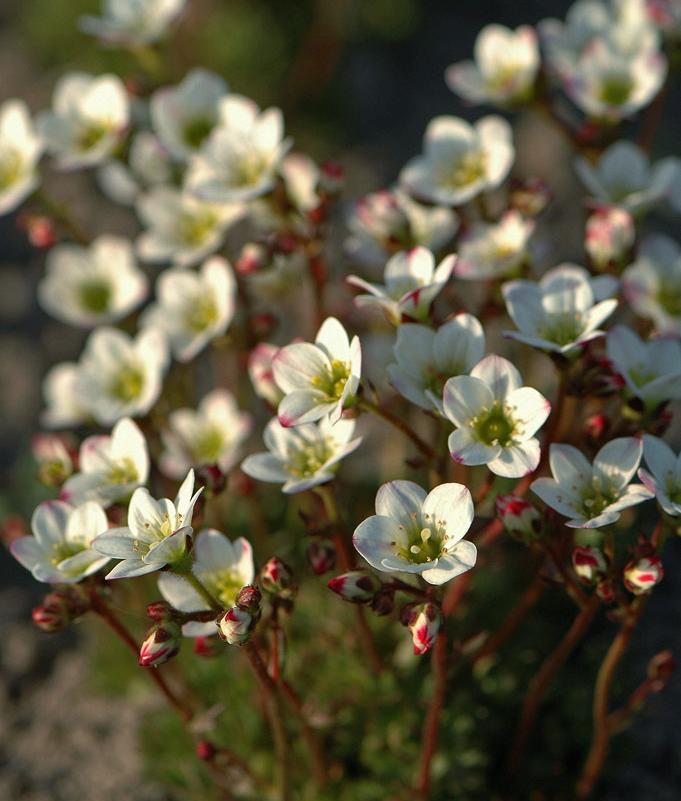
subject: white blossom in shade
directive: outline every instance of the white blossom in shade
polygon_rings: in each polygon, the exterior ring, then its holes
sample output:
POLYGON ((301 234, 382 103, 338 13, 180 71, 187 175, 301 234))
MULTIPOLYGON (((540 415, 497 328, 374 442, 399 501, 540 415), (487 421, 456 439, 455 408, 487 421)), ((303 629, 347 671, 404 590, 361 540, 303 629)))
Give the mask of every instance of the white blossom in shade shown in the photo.
POLYGON ((127 206, 133 206, 141 193, 152 187, 170 182, 172 178, 171 160, 168 152, 155 135, 148 131, 141 131, 133 136, 129 150, 127 164, 121 161, 111 160, 98 167, 96 177, 100 189, 111 201, 127 206))
POLYGON ((606 333, 598 328, 614 311, 617 305, 617 299, 602 299, 617 290, 617 280, 609 276, 592 277, 584 268, 575 265, 563 264, 547 272, 539 282, 516 280, 504 284, 502 290, 508 313, 519 331, 504 331, 504 335, 540 349, 567 355, 593 339, 606 333))
POLYGON ((93 540, 109 528, 105 511, 95 502, 88 502, 76 507, 60 501, 51 500, 41 503, 34 512, 31 521, 32 536, 21 537, 10 545, 11 554, 39 581, 47 583, 69 584, 76 583, 98 571, 109 562, 109 558, 93 550, 93 540))
POLYGON ((521 374, 510 362, 499 356, 492 354, 483 359, 466 375, 452 377, 445 383, 443 397, 444 415, 458 427, 449 436, 448 445, 452 459, 464 465, 486 464, 491 472, 505 477, 522 477, 537 469, 540 457, 540 445, 534 434, 543 425, 551 409, 550 402, 533 387, 522 386, 521 374))
POLYGON ((126 316, 142 302, 147 294, 148 282, 145 275, 136 265, 131 244, 125 239, 104 234, 87 247, 71 244, 59 244, 47 254, 45 276, 38 286, 38 298, 43 308, 56 318, 73 325, 92 327, 102 323, 113 322, 126 316))
POLYGON ((429 584, 440 585, 471 569, 476 564, 477 552, 474 543, 463 539, 473 521, 474 509, 470 492, 465 486, 455 483, 440 484, 428 493, 417 484, 411 481, 397 480, 381 485, 376 497, 376 514, 364 520, 354 531, 353 544, 362 557, 378 571, 418 574, 429 584))
POLYGON ((278 421, 286 427, 313 422, 329 414, 332 424, 339 420, 344 409, 354 401, 359 384, 361 369, 361 346, 357 336, 350 341, 344 327, 336 318, 330 317, 325 320, 318 332, 314 343, 294 343, 280 349, 275 356, 272 363, 275 382, 284 395, 278 407, 278 421))
POLYGON ((39 181, 37 166, 43 147, 42 142, 35 132, 28 109, 22 100, 8 100, 0 105, 0 215, 6 214, 17 208, 23 200, 37 188, 39 181))
POLYGON ((353 260, 366 265, 381 265, 396 252, 422 246, 436 252, 451 242, 459 227, 459 218, 452 209, 441 206, 430 206, 418 203, 400 189, 379 191, 365 196, 358 200, 348 221, 350 236, 346 242, 346 251, 353 260))
POLYGON ((299 425, 294 428, 284 428, 275 417, 266 426, 263 436, 264 443, 269 451, 250 455, 243 461, 241 468, 246 474, 260 481, 283 484, 282 491, 286 494, 298 493, 334 479, 339 462, 358 448, 362 441, 361 437, 353 438, 356 421, 343 419, 332 425, 327 416, 318 422, 299 425))
POLYGON ((41 416, 41 423, 48 428, 57 429, 65 429, 77 427, 87 421, 91 417, 80 396, 78 388, 79 364, 71 362, 64 362, 56 365, 49 370, 43 380, 42 391, 46 407, 41 416))
POLYGON ((265 194, 273 188, 278 166, 290 146, 290 141, 283 138, 283 121, 281 111, 273 107, 262 112, 253 101, 241 96, 230 95, 219 104, 220 120, 204 143, 199 154, 192 158, 187 177, 187 187, 200 197, 211 202, 228 203, 248 201, 265 194))
POLYGON ((262 342, 255 346, 248 356, 248 373, 255 393, 273 407, 277 407, 283 396, 283 392, 279 389, 274 379, 272 363, 279 349, 277 345, 262 342))
POLYGON ((145 438, 138 426, 129 418, 123 418, 114 426, 110 435, 96 435, 86 438, 81 445, 79 453, 79 471, 70 477, 64 485, 60 494, 61 499, 75 505, 88 501, 94 501, 106 507, 114 503, 127 502, 132 492, 138 487, 146 483, 149 471, 149 457, 145 438))
POLYGON ((651 164, 647 154, 633 143, 622 139, 614 143, 605 150, 595 166, 583 157, 576 158, 575 165, 578 176, 588 191, 594 198, 603 203, 619 206, 632 214, 652 207, 658 204, 670 195, 674 186, 681 183, 681 160, 674 157, 665 158, 651 164))
POLYGON ((136 243, 137 251, 142 260, 154 263, 170 262, 177 267, 188 267, 196 264, 219 248, 223 243, 227 229, 244 215, 244 208, 237 204, 217 204, 205 202, 171 186, 159 186, 138 198, 136 206, 137 213, 147 230, 141 234, 136 243))
POLYGON ((142 321, 143 325, 164 332, 176 360, 183 362, 190 361, 211 341, 224 334, 234 315, 236 284, 231 265, 222 257, 214 256, 204 263, 198 272, 177 269, 167 270, 160 275, 157 284, 157 301, 145 311, 142 321))
POLYGON ((483 358, 485 350, 485 335, 481 324, 473 315, 460 313, 435 330, 422 325, 406 324, 399 327, 393 351, 397 363, 388 365, 387 372, 391 384, 401 395, 422 408, 443 414, 442 397, 444 385, 450 377, 467 373, 483 358))
POLYGON ((614 206, 602 206, 595 209, 588 219, 586 225, 584 247, 595 270, 605 270, 612 265, 616 268, 629 261, 629 254, 635 242, 636 236, 636 224, 631 214, 624 209, 614 206))
POLYGON ((231 393, 218 387, 204 397, 196 410, 188 408, 179 409, 170 413, 167 427, 162 432, 164 450, 160 458, 160 468, 170 478, 181 478, 190 467, 217 464, 224 474, 234 465, 240 447, 251 428, 251 419, 249 415, 239 411, 235 400, 231 393))
POLYGON ((629 484, 639 465, 643 446, 640 438, 624 437, 611 440, 599 450, 592 465, 576 447, 565 444, 551 444, 549 460, 553 478, 539 478, 532 482, 530 489, 548 505, 562 515, 569 518, 565 525, 571 528, 596 528, 616 522, 624 509, 652 498, 653 494, 644 485, 629 484))
POLYGON ((190 71, 178 85, 159 89, 151 96, 150 111, 153 128, 161 141, 176 158, 184 160, 199 150, 201 146, 218 122, 219 117, 218 104, 229 92, 228 86, 220 76, 200 68, 190 71))
POLYGON ((113 75, 92 76, 82 72, 73 72, 61 77, 54 90, 52 111, 41 113, 37 119, 37 125, 48 151, 56 157, 58 166, 63 169, 73 169, 93 166, 106 160, 118 143, 128 124, 129 118, 129 103, 125 88, 120 79, 113 75))
POLYGON ((434 203, 449 206, 457 206, 467 202, 482 192, 498 187, 507 176, 514 160, 514 152, 511 127, 502 117, 491 115, 481 119, 473 126, 460 118, 449 116, 436 117, 429 123, 424 137, 423 154, 411 159, 400 173, 399 180, 403 188, 416 197, 434 203))
POLYGON ((681 340, 670 337, 660 337, 644 341, 631 329, 623 325, 615 325, 608 333, 606 344, 606 353, 614 369, 624 380, 627 393, 642 400, 648 409, 652 409, 664 402, 681 398, 681 340))
POLYGON ((451 275, 456 259, 454 255, 447 256, 436 268, 433 253, 422 246, 406 251, 399 252, 390 258, 384 270, 384 285, 372 284, 353 274, 347 278, 348 284, 368 292, 355 298, 355 305, 362 307, 378 307, 392 324, 399 325, 403 316, 417 320, 426 318, 434 299, 445 286, 451 275))
POLYGON ((650 492, 654 494, 661 508, 669 515, 677 517, 681 515, 681 454, 676 455, 668 444, 661 439, 651 435, 643 434, 643 453, 647 469, 640 468, 637 475, 650 492))
POLYGON ((194 506, 203 488, 194 491, 194 471, 190 470, 182 484, 174 501, 165 498, 160 500, 153 499, 146 488, 140 487, 133 492, 128 511, 128 526, 112 529, 94 539, 93 548, 105 556, 121 560, 107 575, 107 579, 133 577, 156 571, 180 561, 187 551, 187 543, 193 532, 191 525, 194 506))
MULTIPOLYGON (((226 608, 233 606, 241 589, 254 581, 254 571, 252 547, 246 539, 241 537, 233 541, 216 529, 202 529, 196 536, 193 549, 194 561, 192 572, 213 596, 217 600, 226 608)), ((185 579, 171 573, 162 573, 158 580, 158 586, 162 596, 171 606, 179 611, 187 613, 210 610, 205 600, 185 579)), ((191 621, 182 626, 183 635, 191 637, 217 635, 218 631, 215 622, 204 623, 191 621)))
POLYGON ((96 421, 104 425, 111 424, 126 416, 141 416, 147 413, 158 398, 168 360, 166 343, 162 335, 156 330, 144 330, 134 338, 117 329, 103 326, 95 330, 88 339, 79 364, 76 389, 78 399, 96 421))
POLYGON ((473 224, 460 239, 458 257, 454 266, 454 273, 457 278, 467 280, 488 280, 507 276, 519 270, 529 259, 529 244, 535 225, 533 221, 525 219, 519 212, 511 210, 505 213, 499 221, 494 223, 478 222, 473 224))
POLYGON ((528 100, 532 94, 534 82, 540 63, 540 56, 536 33, 532 27, 522 26, 514 30, 495 24, 489 24, 481 30, 476 40, 474 51, 475 60, 462 62, 449 66, 445 73, 445 79, 449 88, 470 103, 477 104, 486 102, 507 106, 528 100))
POLYGON ((681 249, 675 241, 663 235, 652 235, 643 242, 637 260, 624 271, 622 278, 624 295, 634 312, 642 317, 652 320, 658 333, 681 335, 681 249))
POLYGON ((138 45, 146 45, 156 42, 164 36, 171 24, 185 7, 185 0, 103 0, 101 17, 87 15, 79 18, 79 26, 82 31, 93 35, 110 44, 138 45))

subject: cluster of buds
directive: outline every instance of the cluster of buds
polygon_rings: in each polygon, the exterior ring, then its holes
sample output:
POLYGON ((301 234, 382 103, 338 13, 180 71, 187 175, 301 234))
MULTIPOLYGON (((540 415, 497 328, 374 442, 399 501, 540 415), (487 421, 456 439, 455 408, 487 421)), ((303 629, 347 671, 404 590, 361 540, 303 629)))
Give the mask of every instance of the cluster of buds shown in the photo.
POLYGON ((153 624, 147 631, 139 653, 138 664, 143 667, 156 667, 166 662, 179 652, 182 638, 181 629, 179 623, 171 618, 165 618, 153 624))
POLYGON ((627 264, 635 241, 636 230, 634 221, 630 213, 619 207, 602 206, 596 209, 587 220, 585 236, 585 248, 595 269, 601 271, 614 268, 619 269, 627 264))
POLYGON ((307 548, 307 554, 308 560, 313 571, 317 575, 322 575, 328 572, 334 568, 336 564, 336 548, 332 541, 324 538, 315 538, 309 544, 307 548))
POLYGON ((32 617, 34 624, 43 631, 50 633, 55 633, 64 630, 74 621, 90 610, 90 601, 85 590, 77 585, 59 587, 45 595, 41 604, 33 608, 32 617))
POLYGON ((59 488, 71 476, 75 468, 76 451, 74 445, 65 436, 58 434, 48 434, 42 433, 33 437, 31 445, 33 456, 38 465, 38 478, 46 487, 59 488))
POLYGON ((249 641, 261 615, 261 603, 262 597, 259 589, 252 585, 247 585, 240 590, 236 604, 225 612, 217 621, 219 636, 231 645, 244 645, 249 641))
POLYGON ((282 600, 289 600, 293 598, 297 591, 297 585, 294 579, 293 573, 289 566, 277 557, 271 557, 264 565, 260 572, 259 583, 263 591, 282 600))
POLYGON ((402 608, 400 617, 402 624, 409 628, 412 636, 414 655, 422 655, 428 652, 434 644, 442 622, 442 615, 439 606, 429 601, 422 603, 411 603, 402 608))
POLYGON ((526 543, 536 542, 541 536, 543 530, 541 514, 529 501, 514 495, 499 495, 496 499, 496 511, 503 524, 505 529, 512 537, 526 543))

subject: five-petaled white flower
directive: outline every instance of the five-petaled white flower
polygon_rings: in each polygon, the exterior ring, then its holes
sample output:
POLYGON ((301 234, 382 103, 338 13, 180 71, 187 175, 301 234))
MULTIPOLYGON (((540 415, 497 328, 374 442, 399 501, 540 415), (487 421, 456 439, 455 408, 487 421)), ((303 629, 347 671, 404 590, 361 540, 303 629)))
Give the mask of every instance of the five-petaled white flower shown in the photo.
POLYGON ((41 140, 35 133, 29 112, 24 102, 20 100, 8 100, 0 105, 0 216, 12 211, 37 187, 39 180, 37 166, 43 147, 41 140))
POLYGON ((381 485, 376 497, 376 514, 363 521, 354 531, 353 542, 356 549, 372 567, 380 571, 419 574, 430 584, 440 585, 471 569, 476 564, 477 550, 473 543, 463 539, 471 524, 474 516, 473 502, 469 490, 461 484, 451 483, 439 485, 428 493, 415 482, 398 480, 381 485))
POLYGON ((424 153, 410 160, 402 170, 399 177, 401 185, 414 196, 430 202, 451 206, 458 206, 470 200, 482 192, 498 187, 507 176, 514 159, 514 151, 511 128, 502 117, 491 115, 481 119, 473 126, 460 118, 449 116, 436 117, 428 125, 424 138, 424 153))
POLYGON ((505 477, 521 477, 533 472, 538 465, 540 457, 539 440, 533 435, 544 423, 551 409, 550 402, 533 387, 522 386, 521 374, 508 360, 493 354, 481 360, 471 371, 469 375, 450 378, 444 386, 443 401, 444 415, 458 427, 449 436, 448 444, 451 456, 457 462, 468 465, 486 464, 491 472, 505 477))
POLYGON ((92 76, 82 72, 74 72, 61 77, 54 90, 52 111, 44 112, 37 117, 37 126, 45 142, 47 150, 56 156, 58 166, 63 169, 74 169, 96 165, 108 158, 119 141, 129 121, 129 103, 125 88, 120 79, 113 75, 92 76))
POLYGON ((474 49, 475 60, 456 63, 447 68, 445 78, 448 86, 465 100, 474 104, 486 102, 507 106, 523 102, 530 98, 540 61, 536 32, 529 26, 521 26, 514 31, 499 24, 491 24, 484 27, 477 36, 474 49))
POLYGON ((485 355, 485 335, 481 324, 473 315, 460 313, 435 330, 422 325, 406 324, 399 327, 393 351, 398 363, 387 366, 387 372, 390 382, 397 391, 411 402, 425 409, 443 414, 442 395, 445 382, 451 377, 469 372, 485 355))
POLYGON ((667 401, 681 398, 681 343, 678 339, 669 337, 659 337, 644 341, 631 329, 623 325, 616 325, 609 331, 606 342, 606 353, 615 370, 625 381, 627 393, 643 401, 647 409, 652 409, 667 401))
POLYGON ((214 256, 204 263, 198 273, 180 269, 165 270, 159 278, 157 284, 157 302, 148 308, 143 315, 143 325, 160 330, 165 334, 175 357, 182 362, 189 361, 211 341, 224 334, 234 315, 236 284, 231 265, 222 257, 214 256))
POLYGON ((447 256, 436 268, 433 253, 422 246, 397 253, 388 262, 385 268, 383 286, 372 284, 353 274, 347 278, 348 283, 369 293, 360 295, 355 298, 355 304, 359 306, 378 306, 393 325, 399 325, 403 316, 418 320, 426 317, 436 296, 445 286, 452 272, 456 259, 454 255, 447 256))
POLYGON ((55 317, 70 324, 89 327, 108 322, 112 322, 126 316, 142 302, 147 293, 148 281, 135 262, 132 248, 128 240, 118 237, 105 235, 99 237, 88 247, 71 244, 61 244, 52 249, 47 256, 45 277, 38 286, 38 297, 43 308, 55 317))
POLYGON ((219 108, 219 122, 204 143, 199 154, 192 157, 187 177, 187 187, 200 197, 211 202, 224 203, 248 201, 267 193, 273 188, 277 168, 290 146, 290 141, 283 138, 283 123, 281 110, 273 108, 261 112, 254 102, 245 97, 230 95, 221 101, 219 108))
POLYGON ((605 333, 597 327, 613 313, 617 305, 617 300, 611 299, 596 301, 614 292, 618 282, 609 276, 591 277, 585 269, 575 265, 563 264, 547 272, 539 282, 520 280, 505 283, 502 288, 508 314, 518 327, 519 331, 504 331, 504 335, 543 350, 564 354, 568 354, 591 340, 605 333))
POLYGON ((163 374, 167 365, 167 346, 160 332, 153 330, 143 330, 134 339, 120 330, 104 326, 95 330, 88 339, 79 363, 76 385, 79 400, 97 422, 111 425, 124 416, 140 416, 146 414, 158 398, 161 388, 163 374))
POLYGON ((168 499, 154 500, 146 488, 140 487, 133 492, 128 511, 128 527, 112 528, 95 539, 93 546, 97 552, 109 557, 122 560, 107 574, 106 579, 133 577, 156 571, 180 561, 186 552, 188 540, 193 532, 191 525, 194 507, 203 487, 194 492, 194 471, 190 470, 182 484, 174 501, 168 499))
POLYGON ((110 435, 96 435, 86 438, 80 447, 78 465, 80 470, 66 481, 61 492, 61 499, 75 505, 88 501, 94 501, 105 507, 117 502, 127 502, 132 492, 138 487, 146 483, 149 471, 149 457, 145 438, 138 426, 129 418, 123 418, 114 426, 110 435))
POLYGON ((160 458, 160 468, 170 478, 179 478, 186 474, 188 467, 217 464, 224 474, 235 464, 239 447, 250 431, 251 419, 249 415, 240 411, 232 394, 224 389, 216 388, 202 399, 197 409, 183 408, 171 412, 168 418, 168 427, 161 432, 165 449, 160 458))
POLYGON ((561 514, 569 518, 565 525, 571 528, 595 528, 613 523, 618 520, 622 510, 654 497, 644 485, 629 484, 638 467, 641 458, 643 445, 640 439, 632 437, 624 437, 611 440, 599 450, 592 465, 576 447, 565 444, 551 444, 549 460, 553 478, 539 478, 532 482, 531 489, 548 505, 561 514))
POLYGON ((655 436, 643 434, 643 455, 648 469, 640 468, 637 475, 643 483, 655 496, 662 509, 668 514, 676 517, 681 516, 681 453, 677 456, 666 442, 655 436))
POLYGON ((524 219, 519 212, 512 210, 505 213, 499 221, 494 223, 478 222, 473 224, 460 239, 458 256, 454 268, 455 276, 460 279, 469 280, 486 280, 507 276, 518 271, 527 262, 529 255, 529 241, 535 226, 534 221, 524 219))
POLYGON ((283 484, 282 491, 287 494, 298 493, 334 479, 339 462, 358 448, 362 441, 361 437, 353 439, 355 420, 341 420, 332 426, 327 416, 316 423, 299 425, 294 428, 284 428, 275 417, 266 426, 263 439, 268 451, 248 456, 241 465, 243 472, 257 480, 283 484))
POLYGON ((272 364, 275 381, 285 395, 279 404, 278 411, 279 422, 286 427, 317 421, 328 414, 333 424, 339 420, 344 409, 354 401, 359 384, 361 369, 361 347, 357 335, 350 342, 344 327, 336 318, 331 317, 326 319, 320 328, 313 343, 294 343, 280 349, 274 357, 272 364))
MULTIPOLYGON (((213 596, 217 600, 226 608, 233 606, 241 589, 254 581, 254 571, 252 547, 245 538, 240 537, 233 541, 216 529, 203 529, 196 536, 193 550, 194 560, 192 572, 213 596)), ((206 600, 182 577, 169 573, 163 573, 158 580, 158 587, 164 599, 179 611, 187 613, 210 610, 206 600)), ((191 621, 183 625, 182 632, 185 636, 192 637, 217 635, 218 631, 215 622, 199 622, 191 621)))
POLYGON ((102 16, 85 15, 79 19, 79 26, 82 31, 96 36, 105 42, 113 44, 136 45, 147 45, 155 42, 164 36, 170 25, 185 7, 185 0, 102 0, 102 16))
POLYGON ((97 503, 87 502, 75 508, 67 503, 52 500, 41 503, 34 512, 31 521, 32 536, 21 537, 10 545, 11 554, 40 582, 66 584, 76 583, 98 571, 109 562, 109 558, 93 550, 93 540, 108 529, 108 522, 105 512, 97 503))
POLYGON ((681 250, 675 241, 663 235, 652 235, 643 242, 637 260, 624 271, 622 278, 624 295, 635 313, 642 317, 652 320, 658 333, 681 335, 681 250))
POLYGON ((79 364, 72 362, 62 362, 52 367, 43 378, 42 391, 46 407, 41 416, 41 423, 48 428, 61 429, 76 427, 87 421, 90 415, 81 398, 78 389, 79 364))

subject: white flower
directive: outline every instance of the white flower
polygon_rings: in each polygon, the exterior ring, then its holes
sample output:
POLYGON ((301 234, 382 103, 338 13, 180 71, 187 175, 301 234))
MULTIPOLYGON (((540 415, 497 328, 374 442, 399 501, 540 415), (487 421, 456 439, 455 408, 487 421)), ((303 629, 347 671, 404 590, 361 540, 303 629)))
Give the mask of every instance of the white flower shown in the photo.
POLYGON ((532 482, 531 489, 548 505, 569 519, 565 524, 571 528, 595 528, 613 523, 617 520, 624 509, 650 499, 654 495, 642 485, 629 484, 640 462, 643 447, 640 438, 624 437, 611 440, 599 450, 592 465, 576 447, 565 444, 551 444, 549 460, 553 478, 539 478, 532 482))
POLYGON ((216 464, 224 474, 232 467, 236 460, 238 450, 251 428, 250 416, 239 411, 233 396, 226 390, 218 388, 206 395, 196 410, 185 408, 172 411, 168 418, 168 427, 161 432, 165 449, 160 459, 160 468, 170 478, 179 478, 185 474, 189 467, 216 464))
POLYGON ((473 520, 474 510, 470 492, 465 486, 455 483, 441 484, 428 493, 414 482, 399 480, 382 484, 376 496, 376 514, 363 521, 354 531, 353 542, 356 549, 370 565, 380 571, 419 574, 430 584, 440 585, 471 569, 476 564, 477 550, 473 543, 463 539, 473 520))
POLYGON ((286 427, 317 421, 328 414, 333 424, 340 419, 343 410, 354 400, 359 384, 361 369, 361 345, 356 335, 350 342, 343 326, 337 319, 330 317, 325 320, 318 332, 314 343, 295 343, 281 348, 272 361, 275 382, 285 395, 278 407, 279 422, 286 427))
POLYGON ((666 513, 672 516, 681 516, 681 454, 675 455, 667 443, 657 437, 646 434, 643 437, 643 453, 648 470, 640 468, 638 472, 638 476, 646 487, 655 495, 659 504, 666 513))
POLYGON ((354 303, 358 306, 378 306, 393 325, 399 325, 404 315, 415 320, 427 317, 433 300, 446 284, 452 272, 456 259, 454 255, 447 256, 436 268, 433 253, 422 246, 406 251, 402 251, 391 257, 385 268, 383 286, 372 284, 355 275, 347 277, 348 283, 369 293, 357 296, 354 303))
POLYGON ((39 178, 37 171, 37 165, 43 148, 41 140, 35 133, 29 112, 22 100, 8 100, 0 105, 0 215, 6 214, 14 210, 38 186, 39 178))
POLYGON ((486 102, 495 103, 506 106, 527 100, 531 95, 540 60, 536 34, 533 28, 523 25, 514 31, 501 25, 491 24, 483 28, 476 39, 474 52, 475 60, 453 64, 446 70, 445 77, 448 86, 465 100, 475 104, 486 102))
POLYGON ((470 314, 460 313, 435 330, 422 325, 406 324, 399 327, 393 352, 398 364, 388 365, 387 372, 390 382, 397 391, 411 402, 425 409, 442 413, 442 395, 445 382, 451 377, 469 372, 483 357, 485 350, 485 336, 481 323, 470 314))
POLYGON ((43 308, 57 318, 70 324, 91 327, 102 323, 115 321, 124 317, 140 304, 146 295, 148 283, 146 278, 135 263, 131 245, 126 239, 106 235, 98 237, 88 248, 72 244, 59 244, 49 252, 46 261, 46 274, 38 287, 38 297, 43 308))
POLYGON ((34 512, 31 521, 32 536, 21 537, 13 542, 10 547, 11 553, 39 582, 67 584, 76 583, 98 571, 108 563, 109 559, 92 549, 93 540, 109 528, 107 518, 102 507, 92 501, 75 507, 60 501, 47 501, 39 505, 34 512))
POLYGON ((266 426, 263 439, 268 451, 248 456, 241 465, 243 472, 257 480, 283 484, 282 491, 287 494, 298 493, 329 481, 333 479, 339 462, 358 448, 362 441, 361 437, 352 439, 355 428, 355 420, 341 420, 332 425, 326 416, 317 423, 299 425, 294 428, 284 428, 275 417, 266 426))
POLYGON ((68 479, 62 488, 61 499, 76 505, 88 501, 94 501, 105 507, 117 502, 125 502, 136 488, 146 483, 149 471, 149 459, 146 441, 144 436, 136 424, 129 418, 122 418, 113 428, 111 435, 97 435, 86 438, 81 445, 79 455, 79 471, 68 479))
POLYGON ((458 427, 449 436, 448 445, 452 459, 466 465, 486 464, 491 472, 505 477, 520 477, 533 472, 538 465, 540 456, 539 442, 533 435, 544 424, 552 405, 536 389, 522 385, 522 379, 517 369, 507 360, 493 354, 481 360, 471 371, 469 375, 450 378, 444 386, 443 401, 444 415, 458 427))
POLYGON ((96 551, 110 557, 122 560, 107 574, 106 579, 140 576, 163 568, 180 560, 186 552, 188 539, 194 533, 191 524, 194 506, 203 488, 194 492, 194 471, 190 470, 180 488, 174 502, 168 499, 154 500, 146 488, 140 487, 133 492, 128 511, 128 526, 110 530, 96 538, 93 544, 96 551))
POLYGON ((624 139, 614 143, 603 152, 595 166, 585 158, 579 156, 575 162, 575 168, 580 179, 592 196, 603 203, 616 205, 632 213, 647 209, 659 203, 669 196, 674 186, 681 183, 681 163, 678 158, 672 157, 659 160, 652 166, 646 153, 634 144, 624 139))
POLYGON ((254 392, 270 404, 273 408, 277 407, 283 396, 282 391, 277 387, 274 377, 272 362, 279 349, 276 345, 262 342, 255 346, 248 356, 248 372, 254 392))
POLYGON ((49 428, 64 429, 77 427, 87 420, 91 416, 83 403, 78 390, 79 365, 71 362, 64 362, 56 365, 49 370, 43 380, 42 390, 46 408, 41 416, 41 423, 49 428))
POLYGON ((199 154, 194 156, 190 164, 187 180, 188 188, 202 198, 211 202, 226 203, 251 200, 268 192, 273 188, 277 167, 291 144, 283 138, 283 123, 281 110, 272 108, 262 112, 254 102, 244 97, 230 95, 220 103, 220 121, 204 143, 199 154))
POLYGON ((170 25, 185 7, 185 0, 102 0, 102 16, 98 17, 87 15, 79 18, 79 26, 82 31, 94 35, 107 42, 115 44, 138 45, 147 45, 155 42, 164 36, 170 25))
POLYGON ((212 340, 224 334, 234 314, 236 284, 231 265, 222 257, 214 256, 204 263, 198 272, 177 269, 167 270, 160 275, 157 284, 157 302, 147 309, 143 317, 143 326, 156 328, 165 334, 175 357, 182 362, 190 361, 212 340))
POLYGON ((681 335, 681 250, 675 241, 663 235, 652 235, 646 239, 641 247, 637 260, 624 271, 622 278, 624 294, 635 313, 647 319, 652 320, 658 333, 681 335))
POLYGON ((61 78, 57 84, 53 96, 53 109, 49 112, 43 112, 37 119, 37 125, 49 152, 56 156, 58 166, 63 169, 74 169, 95 165, 108 158, 119 141, 129 121, 129 103, 125 88, 119 78, 113 75, 93 76, 79 72, 72 72, 61 78))
POLYGON ((587 218, 584 246, 593 266, 598 270, 606 270, 612 266, 617 267, 629 261, 629 253, 635 242, 636 236, 636 224, 630 213, 624 209, 614 206, 600 206, 587 218))
POLYGON ((547 272, 539 282, 520 280, 509 282, 503 285, 502 290, 508 313, 520 331, 504 331, 504 335, 543 350, 564 354, 568 354, 591 340, 604 334, 598 327, 613 313, 617 305, 617 299, 595 301, 612 293, 617 288, 617 281, 609 276, 591 277, 587 271, 577 265, 563 264, 547 272))
POLYGON ((101 164, 97 170, 96 177, 99 187, 106 196, 114 202, 127 206, 133 206, 142 191, 156 185, 168 183, 172 178, 170 156, 157 137, 149 131, 141 131, 133 136, 128 155, 128 164, 114 160, 101 164))
POLYGON ((470 200, 482 192, 499 186, 509 173, 514 157, 511 128, 507 122, 498 116, 486 116, 472 126, 463 119, 448 116, 434 118, 428 125, 424 139, 424 154, 411 159, 400 173, 400 183, 405 189, 418 198, 435 203, 451 206, 458 206, 470 200))
POLYGON ((150 103, 150 111, 152 124, 160 140, 177 159, 185 159, 198 151, 217 123, 219 118, 218 106, 221 99, 227 96, 229 90, 227 85, 221 77, 204 69, 199 68, 191 70, 178 85, 159 89, 153 94, 150 103))
POLYGON ((216 204, 204 202, 181 190, 168 186, 160 186, 139 197, 136 206, 137 214, 148 230, 141 234, 137 241, 137 252, 144 261, 156 263, 170 261, 177 267, 190 267, 215 251, 222 245, 226 231, 230 226, 243 216, 244 207, 233 204, 216 204))
MULTIPOLYGON (((222 533, 215 529, 202 529, 196 537, 193 550, 194 560, 192 572, 206 588, 224 607, 228 608, 235 604, 237 596, 243 587, 252 583, 254 578, 254 571, 252 547, 246 539, 240 537, 232 542, 222 533)), ((207 603, 188 582, 179 576, 164 572, 158 579, 158 586, 163 598, 176 609, 186 613, 209 610, 207 603)), ((215 622, 190 622, 183 625, 182 631, 185 636, 191 637, 217 635, 218 631, 215 622)))
POLYGON ((427 206, 416 202, 400 189, 381 191, 366 195, 356 203, 348 223, 351 235, 345 244, 349 257, 363 264, 370 265, 382 264, 396 252, 422 246, 436 252, 445 247, 453 238, 458 228, 459 222, 457 215, 452 209, 440 206, 427 206))
POLYGON ((167 365, 167 350, 165 342, 159 332, 152 330, 141 331, 134 340, 122 331, 108 327, 102 327, 95 330, 88 339, 79 365, 76 387, 79 401, 101 425, 112 424, 124 416, 142 416, 148 412, 158 397, 161 389, 162 377, 167 365))
POLYGON ((642 400, 647 408, 651 409, 667 401, 681 398, 681 343, 678 339, 665 337, 653 338, 646 342, 640 339, 636 333, 625 325, 615 325, 608 333, 606 344, 607 355, 617 373, 621 375, 624 380, 629 394, 642 400))
POLYGON ((505 213, 497 223, 476 222, 468 229, 460 240, 458 257, 454 267, 454 273, 457 278, 467 280, 488 280, 506 276, 518 270, 529 258, 529 241, 535 226, 533 221, 524 219, 519 212, 512 210, 505 213))

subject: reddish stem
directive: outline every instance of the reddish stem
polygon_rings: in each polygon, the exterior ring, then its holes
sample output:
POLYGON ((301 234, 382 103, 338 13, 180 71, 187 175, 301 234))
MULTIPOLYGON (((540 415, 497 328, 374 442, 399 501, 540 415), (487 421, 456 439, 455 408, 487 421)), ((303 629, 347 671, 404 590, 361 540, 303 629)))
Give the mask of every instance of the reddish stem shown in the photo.
POLYGON ((437 748, 440 720, 445 699, 447 674, 446 663, 446 635, 442 629, 438 634, 432 654, 431 665, 434 677, 434 685, 433 692, 423 726, 422 739, 421 761, 417 788, 418 798, 426 801, 429 795, 431 783, 431 767, 433 758, 437 748))

